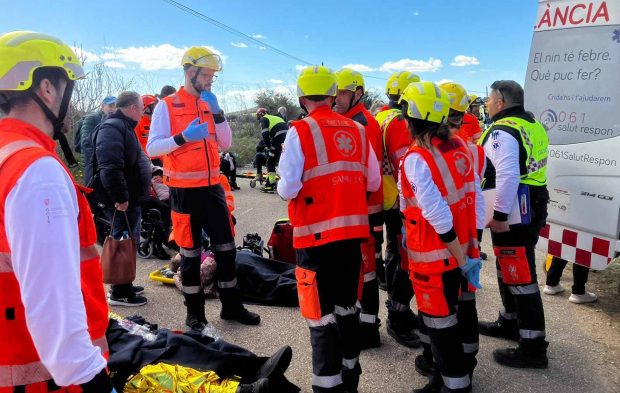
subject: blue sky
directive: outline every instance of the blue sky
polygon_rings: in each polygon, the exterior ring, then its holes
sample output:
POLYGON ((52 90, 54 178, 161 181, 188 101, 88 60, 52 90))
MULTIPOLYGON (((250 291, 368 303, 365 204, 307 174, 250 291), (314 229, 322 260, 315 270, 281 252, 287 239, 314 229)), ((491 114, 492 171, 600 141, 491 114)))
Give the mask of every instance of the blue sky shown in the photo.
MULTIPOLYGON (((362 0, 331 1, 317 0, 310 2, 276 0, 272 1, 214 1, 178 0, 183 4, 279 49, 312 63, 322 63, 335 69, 352 64, 369 76, 386 79, 392 71, 411 70, 427 80, 439 81, 448 79, 461 83, 469 90, 479 94, 496 79, 524 80, 537 5, 536 0, 476 1, 440 0, 385 2, 362 0)), ((178 65, 183 49, 195 45, 208 45, 224 55, 224 71, 216 83, 215 90, 230 110, 246 104, 256 90, 263 88, 290 90, 294 83, 300 62, 274 53, 182 11, 162 0, 108 1, 69 0, 45 1, 21 0, 1 0, 0 31, 31 30, 52 34, 67 42, 81 47, 87 55, 87 64, 103 60, 123 77, 135 78, 134 88, 142 93, 156 93, 163 84, 179 85, 183 78, 178 65)), ((383 79, 366 78, 367 87, 383 90, 385 83, 383 79)))

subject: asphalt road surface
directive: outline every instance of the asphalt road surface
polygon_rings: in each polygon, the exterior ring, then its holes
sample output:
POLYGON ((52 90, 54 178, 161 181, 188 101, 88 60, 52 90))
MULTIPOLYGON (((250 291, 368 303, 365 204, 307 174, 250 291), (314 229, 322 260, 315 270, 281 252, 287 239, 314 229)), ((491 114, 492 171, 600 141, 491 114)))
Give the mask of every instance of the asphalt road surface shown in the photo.
MULTIPOLYGON (((549 345, 549 368, 545 370, 524 370, 502 367, 492 360, 492 350, 512 345, 507 341, 481 336, 477 368, 474 375, 474 392, 539 392, 549 393, 580 392, 620 392, 620 382, 618 366, 620 362, 620 335, 617 317, 609 315, 597 308, 597 304, 580 306, 568 303, 568 291, 552 298, 543 294, 549 345)), ((249 309, 260 314, 263 322, 257 327, 244 326, 236 323, 219 320, 220 305, 218 300, 208 300, 205 314, 223 339, 247 348, 257 354, 269 356, 284 344, 293 347, 293 359, 286 375, 305 392, 311 392, 311 352, 308 329, 297 308, 282 308, 249 305, 249 309)), ((381 328, 382 347, 362 352, 360 360, 363 369, 359 392, 404 393, 423 386, 427 380, 414 371, 414 359, 422 351, 409 349, 399 345, 385 332, 385 324, 381 328)), ((138 260, 138 271, 136 283, 146 287, 145 295, 150 303, 138 308, 112 307, 112 311, 124 316, 139 314, 165 328, 185 330, 185 310, 181 294, 176 288, 150 281, 147 275, 163 265, 162 260, 138 260)), ((240 191, 236 191, 237 245, 245 233, 256 232, 267 241, 275 219, 287 216, 286 203, 276 195, 265 194, 250 188, 248 179, 239 179, 240 191)), ((494 263, 486 261, 481 278, 483 288, 477 294, 478 315, 480 320, 496 319, 500 303, 494 263)), ((384 304, 386 293, 381 291, 380 318, 385 321, 387 314, 384 304)), ((486 232, 482 248, 491 256, 490 237, 486 232)), ((569 289, 572 276, 568 273, 563 279, 563 285, 569 289)), ((544 273, 539 267, 539 283, 543 282, 544 273)), ((538 254, 541 264, 544 255, 538 254)))

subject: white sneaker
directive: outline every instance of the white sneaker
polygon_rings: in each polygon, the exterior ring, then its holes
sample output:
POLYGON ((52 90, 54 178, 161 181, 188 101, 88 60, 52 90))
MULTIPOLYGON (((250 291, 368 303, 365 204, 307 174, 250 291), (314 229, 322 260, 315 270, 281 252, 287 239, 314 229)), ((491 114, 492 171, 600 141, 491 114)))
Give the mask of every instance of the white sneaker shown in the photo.
POLYGON ((569 301, 573 303, 578 304, 589 303, 597 301, 598 298, 596 294, 587 291, 583 294, 573 294, 569 297, 569 301))
POLYGON ((545 285, 544 290, 543 288, 543 293, 549 295, 555 295, 565 291, 561 284, 557 284, 559 285, 553 286, 545 285))

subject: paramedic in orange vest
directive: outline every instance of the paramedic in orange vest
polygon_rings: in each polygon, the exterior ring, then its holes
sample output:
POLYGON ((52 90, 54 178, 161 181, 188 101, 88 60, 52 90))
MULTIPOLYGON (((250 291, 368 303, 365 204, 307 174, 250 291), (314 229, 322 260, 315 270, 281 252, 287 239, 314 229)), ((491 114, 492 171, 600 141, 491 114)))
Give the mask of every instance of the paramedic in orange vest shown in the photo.
POLYGON ((143 95, 142 98, 144 109, 143 115, 138 123, 135 128, 135 133, 138 140, 144 152, 148 155, 146 152, 146 147, 150 130, 151 120, 152 115, 154 108, 158 101, 156 97, 152 95, 143 95))
MULTIPOLYGON (((362 242, 362 254, 363 260, 360 278, 361 291, 360 302, 361 306, 360 317, 361 349, 380 347, 379 321, 378 319, 379 301, 377 274, 385 274, 383 269, 378 271, 376 262, 378 256, 382 267, 383 217, 383 191, 381 185, 378 190, 370 194, 368 201, 368 209, 370 233, 368 239, 362 242)), ((361 73, 348 68, 344 68, 336 72, 338 91, 335 102, 334 111, 363 125, 367 136, 375 152, 377 161, 381 162, 383 158, 383 140, 380 128, 376 120, 368 111, 362 101, 365 91, 364 79, 361 73)))
POLYGON ((185 79, 184 86, 158 103, 153 114, 147 149, 149 156, 163 156, 164 183, 170 186, 170 193, 174 238, 180 248, 183 290, 187 312, 186 324, 193 330, 202 331, 207 324, 204 309, 205 298, 200 286, 200 263, 202 234, 203 228, 210 238, 217 265, 218 289, 222 306, 220 317, 227 320, 235 320, 243 324, 255 325, 260 323, 260 316, 250 312, 243 306, 237 286, 235 258, 236 252, 224 191, 220 183, 220 161, 218 148, 225 150, 231 146, 232 133, 215 96, 211 91, 212 82, 216 79, 215 73, 222 70, 219 56, 206 47, 192 47, 185 52, 182 61, 185 79))
POLYGON ((313 369, 312 384, 314 392, 356 392, 361 371, 358 359, 360 350, 359 331, 358 287, 362 257, 361 242, 369 236, 367 192, 377 191, 381 183, 379 165, 363 126, 331 110, 337 93, 336 75, 325 66, 311 66, 302 70, 297 83, 297 91, 301 106, 309 113, 306 118, 293 122, 286 139, 278 170, 280 177, 277 188, 279 195, 289 202, 289 217, 293 228, 293 242, 297 255, 296 274, 301 313, 309 325, 312 349, 313 369))
MULTIPOLYGON (((108 349, 105 334, 109 318, 98 253, 95 247, 96 233, 92 215, 81 186, 77 185, 57 154, 55 138, 65 147, 69 147, 62 131, 75 80, 85 77, 79 59, 69 47, 54 37, 27 31, 16 31, 0 36, 0 110, 5 116, 0 122, 0 270, 2 322, 0 326, 0 392, 115 392, 106 371, 108 349)), ((67 161, 75 162, 69 150, 63 149, 67 161)))
POLYGON ((406 231, 406 243, 409 259, 410 277, 414 287, 420 318, 430 339, 432 350, 436 363, 436 372, 429 376, 429 385, 413 392, 471 392, 471 377, 476 363, 464 355, 468 343, 461 334, 476 323, 469 318, 460 320, 457 312, 459 296, 479 286, 480 263, 476 230, 476 197, 474 164, 471 154, 463 141, 450 135, 450 131, 445 124, 450 108, 450 98, 443 89, 431 82, 414 82, 405 89, 400 100, 402 111, 415 142, 408 151, 401 162, 399 181, 401 205, 406 231))
POLYGON ((460 132, 463 137, 470 140, 475 144, 479 140, 482 134, 480 123, 478 118, 479 114, 479 103, 481 99, 474 95, 470 95, 472 96, 468 96, 468 107, 467 107, 463 117, 462 124, 460 128, 460 132))
MULTIPOLYGON (((449 94, 450 108, 446 123, 452 136, 463 139, 472 156, 475 170, 476 200, 476 220, 477 236, 479 243, 485 224, 485 207, 480 184, 485 165, 485 159, 484 152, 481 147, 463 138, 468 138, 468 135, 463 133, 461 128, 464 113, 469 103, 467 93, 462 85, 450 82, 438 85, 449 94)), ((479 345, 478 320, 475 299, 475 293, 472 287, 463 288, 459 296, 457 316, 461 327, 461 335, 463 342, 464 355, 468 364, 475 364, 479 345)), ((423 349, 423 353, 415 358, 415 369, 422 375, 428 376, 435 372, 429 337, 426 332, 426 328, 421 322, 420 327, 420 335, 423 349)))
POLYGON ((399 209, 398 191, 396 186, 400 161, 412 143, 412 139, 398 104, 401 94, 409 84, 420 80, 419 76, 406 71, 393 73, 389 78, 386 87, 386 91, 390 104, 384 108, 375 116, 383 132, 384 150, 382 165, 383 173, 384 212, 387 243, 386 247, 385 270, 388 296, 387 309, 388 307, 387 331, 399 344, 412 348, 420 347, 420 338, 414 331, 418 326, 418 319, 409 306, 414 295, 412 286, 408 276, 408 264, 406 252, 402 245, 402 222, 399 209))

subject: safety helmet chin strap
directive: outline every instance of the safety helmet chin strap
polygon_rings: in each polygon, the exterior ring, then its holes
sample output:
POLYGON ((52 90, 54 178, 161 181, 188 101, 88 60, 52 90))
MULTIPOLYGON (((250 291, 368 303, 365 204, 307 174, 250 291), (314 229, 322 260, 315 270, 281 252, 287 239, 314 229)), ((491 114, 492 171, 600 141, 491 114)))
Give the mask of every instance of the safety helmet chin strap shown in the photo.
POLYGON ((353 93, 353 94, 350 99, 349 106, 346 112, 348 112, 355 106, 360 103, 364 95, 364 93, 362 94, 358 100, 354 102, 355 96, 357 89, 353 93))
POLYGON ((190 80, 191 84, 195 91, 199 94, 203 91, 202 90, 198 88, 197 84, 196 84, 198 76, 201 71, 201 67, 195 66, 197 70, 193 77, 190 80))
POLYGON ((33 88, 29 90, 31 98, 38 104, 45 114, 47 118, 53 125, 53 139, 58 140, 64 156, 67 162, 68 166, 72 168, 77 166, 77 162, 73 154, 65 135, 62 131, 66 115, 69 107, 70 101, 74 87, 74 81, 68 80, 62 99, 58 116, 55 115, 52 111, 35 92, 33 88))

